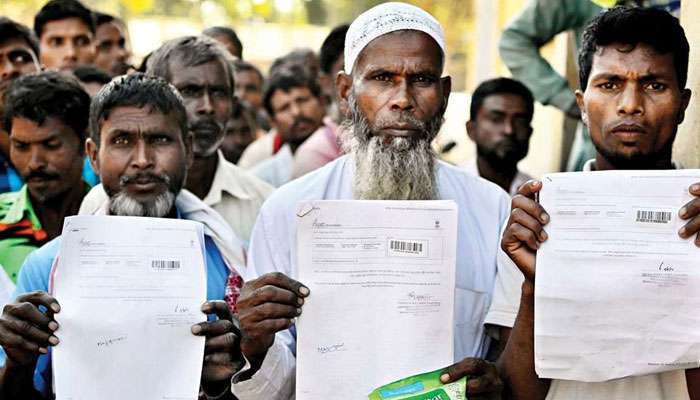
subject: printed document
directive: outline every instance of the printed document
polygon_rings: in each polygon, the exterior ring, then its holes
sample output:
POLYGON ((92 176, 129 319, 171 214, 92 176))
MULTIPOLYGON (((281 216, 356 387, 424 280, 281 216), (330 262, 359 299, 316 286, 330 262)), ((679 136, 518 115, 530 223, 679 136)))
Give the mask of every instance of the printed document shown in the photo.
POLYGON ((384 384, 422 372, 445 367, 453 363, 453 326, 456 258, 457 206, 453 201, 313 201, 299 204, 297 215, 297 252, 298 278, 311 289, 297 324, 297 361, 296 400, 337 399, 366 399, 372 390, 384 384))
POLYGON ((540 247, 537 256, 535 298, 535 367, 540 378, 547 378, 594 382, 680 369, 694 368, 700 365, 700 254, 692 239, 682 240, 677 233, 686 222, 678 217, 679 210, 694 197, 688 193, 690 185, 700 182, 700 170, 674 170, 670 171, 616 171, 564 173, 545 175, 539 198, 540 203, 549 214, 551 221, 545 228, 550 238, 540 247))
POLYGON ((53 373, 57 400, 118 400, 122 399, 191 400, 198 397, 204 349, 204 338, 191 334, 191 325, 205 321, 207 316, 201 312, 201 306, 206 300, 206 275, 203 227, 199 222, 162 218, 100 216, 75 216, 66 218, 63 229, 60 253, 51 278, 52 293, 61 305, 61 311, 55 317, 60 327, 56 334, 62 340, 53 350, 53 373))

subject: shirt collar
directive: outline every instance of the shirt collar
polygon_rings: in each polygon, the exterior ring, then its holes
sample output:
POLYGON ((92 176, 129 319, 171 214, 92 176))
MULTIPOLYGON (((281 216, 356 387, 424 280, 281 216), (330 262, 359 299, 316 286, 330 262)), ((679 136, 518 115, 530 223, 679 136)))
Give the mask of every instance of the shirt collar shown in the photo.
POLYGON ((16 194, 15 198, 7 213, 0 223, 7 224, 13 224, 19 222, 26 217, 30 220, 35 230, 36 229, 41 229, 41 224, 33 209, 30 198, 29 197, 27 185, 25 183, 16 194))
POLYGON ((218 159, 217 166, 210 190, 203 200, 205 204, 210 206, 221 202, 223 191, 236 198, 243 200, 248 200, 252 198, 251 196, 241 184, 240 179, 234 172, 235 166, 224 158, 222 151, 218 150, 217 153, 218 159))

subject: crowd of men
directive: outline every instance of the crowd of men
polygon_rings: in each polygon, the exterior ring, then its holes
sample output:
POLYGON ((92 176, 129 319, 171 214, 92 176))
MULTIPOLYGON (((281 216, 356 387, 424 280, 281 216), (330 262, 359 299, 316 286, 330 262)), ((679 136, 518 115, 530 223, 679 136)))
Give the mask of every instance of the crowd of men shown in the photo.
MULTIPOLYGON (((455 359, 440 378, 446 383, 468 376, 468 398, 562 399, 700 399, 700 371, 682 370, 599 383, 539 379, 534 368, 534 286, 537 248, 548 238, 545 228, 551 217, 535 200, 543 184, 518 169, 518 162, 528 154, 535 100, 544 94, 528 89, 543 82, 497 78, 481 83, 473 93, 464 134, 476 143, 476 157, 466 165, 453 166, 439 160, 431 144, 441 128, 451 89, 451 78, 445 75, 446 39, 441 24, 425 10, 403 3, 383 3, 331 31, 318 52, 300 48, 275 60, 267 74, 243 58, 244 46, 233 29, 211 26, 200 35, 171 39, 149 54, 137 67, 133 63, 126 23, 116 17, 90 10, 77 0, 49 0, 35 16, 33 29, 0 16, 0 304, 5 304, 0 317, 0 399, 52 399, 51 348, 60 344, 61 329, 53 316, 61 311, 60 300, 48 294, 51 269, 59 255, 63 218, 78 214, 133 216, 189 219, 204 224, 208 300, 202 307, 209 320, 191 327, 192 334, 206 337, 200 393, 202 399, 294 399, 296 320, 310 291, 297 277, 295 210, 303 200, 454 200, 459 208, 455 305, 455 359)), ((659 7, 618 6, 604 9, 597 5, 581 4, 597 11, 583 31, 578 59, 580 89, 551 97, 575 98, 575 107, 566 102, 567 112, 585 123, 595 151, 583 170, 681 169, 672 157, 673 142, 692 93, 687 89, 689 45, 678 19, 659 7)), ((695 198, 678 212, 686 224, 678 234, 700 246, 700 182, 688 189, 695 198)), ((537 9, 543 0, 531 0, 523 16, 537 9)), ((527 65, 519 65, 514 72, 532 72, 527 65)))

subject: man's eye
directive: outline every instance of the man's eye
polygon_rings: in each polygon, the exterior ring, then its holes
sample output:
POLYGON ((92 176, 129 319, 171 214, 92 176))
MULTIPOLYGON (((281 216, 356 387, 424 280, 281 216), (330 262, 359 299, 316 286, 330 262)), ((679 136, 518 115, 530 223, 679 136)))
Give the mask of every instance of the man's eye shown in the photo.
POLYGON ((430 84, 436 81, 435 80, 433 77, 432 77, 425 75, 419 75, 413 78, 413 80, 414 82, 422 84, 430 84))
POLYGON ((391 79, 392 78, 388 75, 390 74, 380 74, 375 76, 371 79, 378 81, 385 82, 389 82, 391 79))
POLYGON ((111 44, 108 42, 102 42, 104 43, 100 43, 97 47, 97 51, 102 52, 109 52, 111 48, 111 44))
POLYGON ((194 87, 185 87, 181 89, 180 88, 180 92, 183 97, 199 97, 201 93, 201 89, 194 87))
POLYGON ((216 89, 212 91, 212 95, 218 98, 224 98, 229 97, 229 93, 224 89, 216 89))
POLYGON ((61 146, 61 142, 59 141, 52 141, 44 143, 44 147, 50 150, 54 150, 60 148, 61 146))
POLYGON ((598 86, 602 89, 607 90, 613 90, 617 88, 617 84, 613 82, 605 82, 601 84, 598 86))
POLYGON ((50 46, 56 47, 64 45, 63 44, 63 39, 58 37, 53 37, 55 38, 50 38, 48 42, 50 46))
POLYGON ((13 148, 16 150, 20 151, 24 151, 28 149, 29 147, 30 146, 26 143, 17 142, 13 142, 13 148))
POLYGON ((164 136, 154 136, 151 140, 152 143, 155 144, 166 144, 171 142, 171 138, 163 135, 164 136))
POLYGON ((22 52, 20 53, 12 54, 10 57, 10 61, 14 64, 25 64, 31 62, 31 58, 29 54, 22 52))
POLYGON ((82 47, 86 46, 90 44, 90 39, 86 37, 82 36, 79 37, 75 39, 75 44, 80 47, 82 47))
POLYGON ((647 89, 654 91, 661 91, 665 89, 666 89, 666 85, 662 83, 656 82, 651 82, 646 85, 647 87, 647 89))
POLYGON ((116 145, 127 145, 129 142, 129 138, 126 136, 119 136, 115 138, 114 138, 112 142, 116 145))

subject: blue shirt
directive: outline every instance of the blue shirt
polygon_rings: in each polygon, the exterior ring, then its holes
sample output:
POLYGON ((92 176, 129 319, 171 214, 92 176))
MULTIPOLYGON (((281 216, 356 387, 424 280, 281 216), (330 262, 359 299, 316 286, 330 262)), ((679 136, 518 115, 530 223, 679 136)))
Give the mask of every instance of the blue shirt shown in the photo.
POLYGON ((22 187, 23 183, 21 179, 9 161, 0 153, 0 193, 11 192, 16 192, 22 187))
MULTIPOLYGON (((31 253, 26 259, 20 271, 14 298, 24 293, 35 291, 43 291, 48 292, 48 283, 53 262, 60 248, 60 236, 31 253)), ((229 274, 229 270, 213 240, 209 236, 205 236, 205 241, 207 276, 207 300, 224 300, 225 286, 229 274)), ((51 379, 52 375, 51 368, 51 353, 40 356, 34 374, 34 388, 48 398, 52 391, 51 379)), ((5 359, 5 354, 0 347, 0 365, 4 365, 5 359)))

